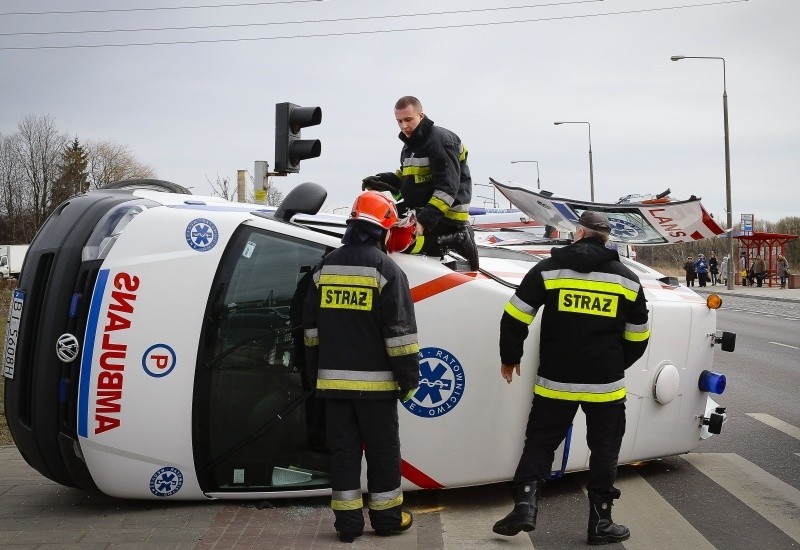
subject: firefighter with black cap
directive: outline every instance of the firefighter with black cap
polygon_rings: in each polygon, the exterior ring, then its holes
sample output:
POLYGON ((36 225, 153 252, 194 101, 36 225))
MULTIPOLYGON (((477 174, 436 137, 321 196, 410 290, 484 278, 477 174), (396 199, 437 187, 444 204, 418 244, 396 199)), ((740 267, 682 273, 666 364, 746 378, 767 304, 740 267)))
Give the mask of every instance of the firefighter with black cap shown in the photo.
POLYGON ((542 315, 538 371, 535 382, 533 402, 526 429, 524 448, 513 479, 514 508, 508 515, 494 524, 493 532, 508 536, 535 530, 539 494, 545 480, 549 477, 555 450, 565 438, 579 406, 585 413, 587 425, 587 443, 591 453, 587 489, 590 505, 587 541, 591 546, 627 540, 631 534, 628 528, 614 523, 611 517, 612 502, 622 494, 614 487, 619 452, 625 429, 625 390, 624 371, 644 354, 650 334, 646 301, 638 276, 620 262, 617 252, 605 247, 612 228, 605 214, 587 210, 580 216, 572 244, 552 250, 550 257, 538 263, 529 271, 508 303, 502 316, 500 341, 501 375, 510 384, 515 371, 519 376, 523 345, 536 314, 542 315))
POLYGON ((400 169, 367 177, 362 180, 362 188, 390 192, 399 201, 402 197, 401 207, 415 211, 417 219, 416 240, 406 253, 440 256, 449 249, 461 255, 468 261, 472 272, 479 269, 479 259, 473 231, 469 221, 469 206, 472 194, 472 182, 467 161, 468 151, 454 132, 436 125, 424 113, 420 100, 412 96, 403 96, 395 103, 395 117, 400 128, 399 139, 404 143, 400 157, 400 169))
POLYGON ((398 399, 409 400, 419 382, 418 345, 414 306, 406 276, 385 251, 385 244, 398 217, 394 201, 379 192, 368 191, 357 196, 342 240, 343 246, 329 253, 315 269, 305 302, 303 323, 308 375, 316 389, 316 395, 325 401, 327 442, 331 453, 332 508, 335 516, 335 528, 341 542, 351 542, 363 533, 364 523, 361 484, 362 443, 367 463, 368 507, 371 526, 379 537, 407 531, 413 520, 411 513, 402 509, 398 399))

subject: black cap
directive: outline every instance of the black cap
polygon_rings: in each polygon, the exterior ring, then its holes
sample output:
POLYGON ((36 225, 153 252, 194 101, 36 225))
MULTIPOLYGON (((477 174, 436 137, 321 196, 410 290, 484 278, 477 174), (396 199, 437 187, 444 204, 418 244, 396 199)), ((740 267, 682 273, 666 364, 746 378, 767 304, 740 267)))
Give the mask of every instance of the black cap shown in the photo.
POLYGON ((610 223, 605 214, 599 212, 586 210, 582 213, 578 221, 578 223, 586 228, 606 233, 611 233, 611 228, 610 223))

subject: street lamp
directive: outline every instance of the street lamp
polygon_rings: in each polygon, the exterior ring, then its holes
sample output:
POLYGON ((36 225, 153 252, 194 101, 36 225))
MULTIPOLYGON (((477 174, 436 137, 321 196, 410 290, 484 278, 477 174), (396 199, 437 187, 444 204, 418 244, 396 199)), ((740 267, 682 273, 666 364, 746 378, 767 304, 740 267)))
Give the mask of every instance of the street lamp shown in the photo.
POLYGON ((477 199, 478 198, 484 199, 484 207, 486 203, 487 202, 491 202, 493 206, 493 208, 497 208, 497 204, 494 198, 492 198, 484 196, 476 195, 477 199))
POLYGON ((524 163, 534 163, 536 164, 537 174, 537 189, 541 189, 539 174, 539 170, 538 161, 534 160, 518 160, 516 161, 511 161, 511 164, 524 163))
POLYGON ((734 290, 733 272, 734 256, 733 237, 731 189, 730 168, 729 133, 728 122, 728 113, 726 83, 726 72, 725 59, 722 57, 698 56, 672 56, 670 60, 675 61, 686 59, 702 59, 721 60, 723 65, 723 110, 724 132, 725 160, 726 190, 726 200, 728 235, 728 250, 727 287, 728 290, 734 290))
POLYGON ((594 195, 593 172, 592 152, 591 143, 591 126, 589 122, 581 121, 556 121, 553 125, 570 124, 587 124, 588 128, 589 140, 589 161, 590 183, 590 190, 591 202, 594 202, 594 195))

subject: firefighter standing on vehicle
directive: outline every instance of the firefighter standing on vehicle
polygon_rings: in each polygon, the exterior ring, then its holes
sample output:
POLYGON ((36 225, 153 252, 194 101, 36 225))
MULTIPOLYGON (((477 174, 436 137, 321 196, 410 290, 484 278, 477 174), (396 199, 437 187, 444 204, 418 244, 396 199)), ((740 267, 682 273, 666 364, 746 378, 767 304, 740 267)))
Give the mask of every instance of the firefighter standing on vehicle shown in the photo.
POLYGON ((344 245, 328 254, 317 267, 305 301, 303 327, 309 378, 315 382, 316 394, 325 401, 327 441, 331 454, 332 509, 335 515, 335 528, 341 542, 351 542, 363 533, 364 523, 361 478, 362 442, 367 462, 368 506, 371 526, 380 537, 408 530, 413 520, 411 513, 402 510, 403 496, 400 487, 400 449, 397 399, 409 400, 419 382, 418 345, 414 306, 406 276, 385 251, 386 234, 398 220, 397 211, 393 201, 377 191, 366 191, 355 200, 342 241, 344 245))
POLYGON ((523 452, 513 478, 514 509, 506 517, 495 523, 492 531, 507 536, 535 529, 539 493, 550 472, 555 450, 564 439, 580 404, 586 416, 588 446, 591 451, 587 489, 590 505, 587 543, 594 545, 623 541, 630 537, 629 528, 614 523, 611 517, 612 502, 621 495, 614 486, 618 457, 625 426, 625 390, 624 371, 644 354, 650 335, 646 302, 638 277, 620 262, 617 252, 603 246, 610 235, 610 224, 605 214, 586 210, 580 217, 572 244, 562 248, 553 248, 551 257, 536 264, 527 274, 505 308, 501 322, 500 348, 502 377, 510 384, 514 371, 519 375, 524 342, 530 325, 542 305, 542 315, 538 370, 523 452))
POLYGON ((467 159, 468 153, 457 134, 435 125, 431 119, 425 116, 420 100, 412 96, 404 96, 398 100, 395 106, 395 117, 401 130, 399 137, 404 144, 401 153, 401 168, 395 172, 387 172, 364 178, 361 188, 391 192, 398 201, 402 197, 402 206, 415 211, 418 223, 416 242, 405 252, 440 256, 449 249, 460 254, 469 262, 471 270, 477 271, 479 263, 473 232, 469 222, 469 208, 472 192, 472 184, 467 159))

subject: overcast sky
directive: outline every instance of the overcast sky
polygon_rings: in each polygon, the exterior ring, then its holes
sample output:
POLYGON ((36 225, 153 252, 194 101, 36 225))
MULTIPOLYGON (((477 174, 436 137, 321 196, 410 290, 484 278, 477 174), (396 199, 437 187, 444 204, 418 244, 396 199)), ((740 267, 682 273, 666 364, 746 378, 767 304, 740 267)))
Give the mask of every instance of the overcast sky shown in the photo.
POLYGON ((725 57, 729 110, 733 222, 744 212, 769 221, 800 214, 798 179, 800 163, 800 0, 627 0, 580 1, 474 0, 406 1, 346 0, 262 2, 247 0, 0 0, 0 133, 12 134, 23 116, 50 114, 59 129, 82 140, 112 140, 128 146, 137 159, 153 167, 159 177, 192 188, 197 195, 211 192, 205 178, 227 177, 235 183, 237 168, 253 172, 254 160, 274 161, 274 104, 284 101, 323 108, 323 125, 303 130, 303 137, 322 140, 322 157, 302 162, 300 174, 272 180, 284 194, 302 181, 314 181, 328 188, 327 211, 351 204, 365 175, 397 169, 401 145, 392 105, 402 94, 420 97, 427 115, 437 124, 455 131, 467 145, 474 186, 473 206, 493 206, 489 177, 536 187, 537 165, 512 160, 537 160, 542 188, 572 199, 589 200, 588 125, 553 125, 554 120, 590 122, 596 202, 612 202, 630 193, 657 193, 670 188, 675 199, 697 195, 718 220, 725 221, 725 176, 721 61, 697 59, 670 62, 671 55, 725 57), (168 42, 178 45, 42 49, 14 48, 168 42), (213 25, 226 28, 96 33, 73 32, 213 25), (77 11, 94 12, 26 15, 11 12, 77 11))

